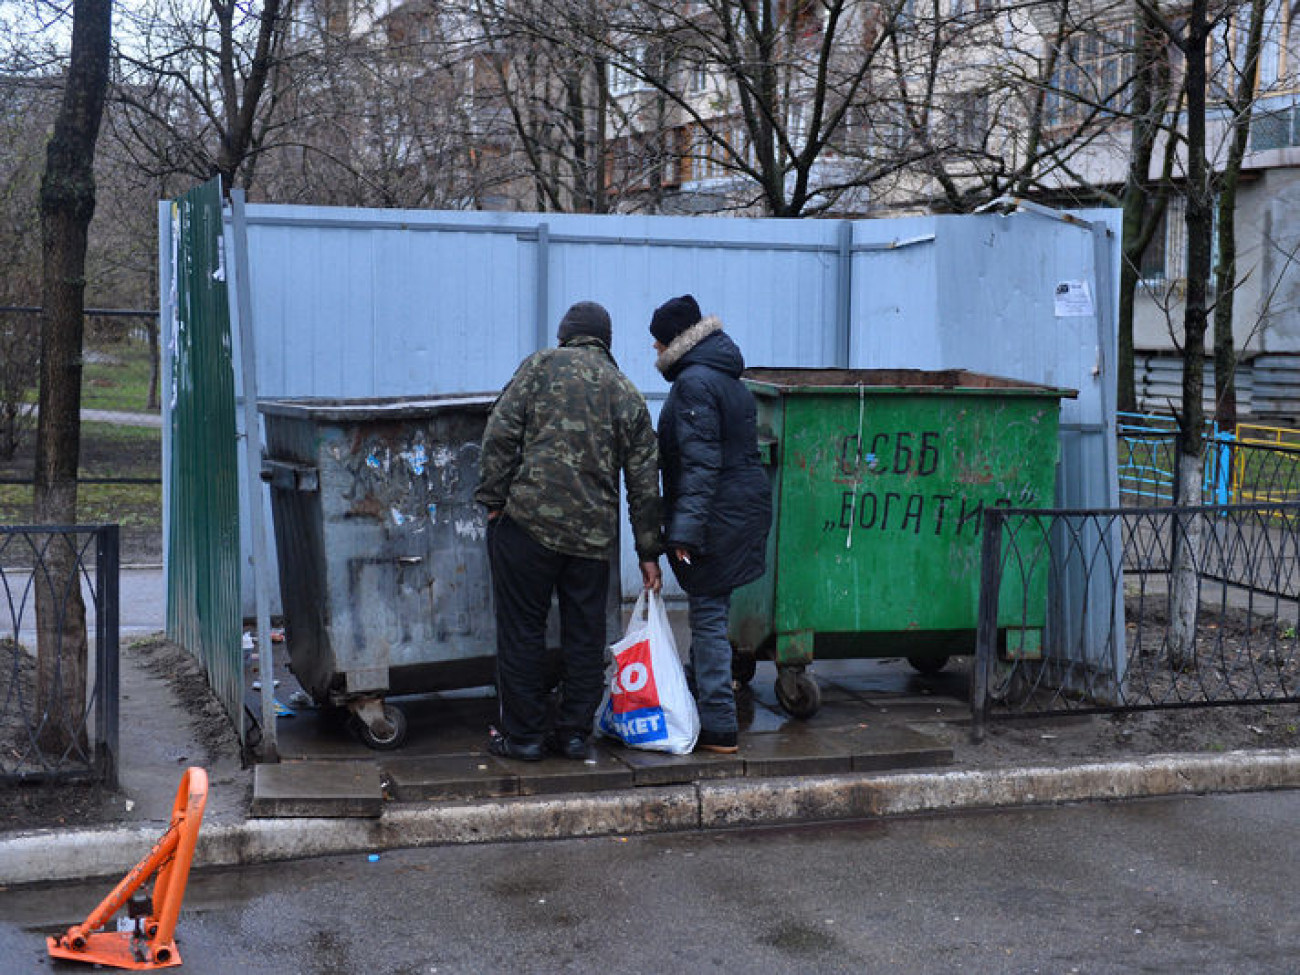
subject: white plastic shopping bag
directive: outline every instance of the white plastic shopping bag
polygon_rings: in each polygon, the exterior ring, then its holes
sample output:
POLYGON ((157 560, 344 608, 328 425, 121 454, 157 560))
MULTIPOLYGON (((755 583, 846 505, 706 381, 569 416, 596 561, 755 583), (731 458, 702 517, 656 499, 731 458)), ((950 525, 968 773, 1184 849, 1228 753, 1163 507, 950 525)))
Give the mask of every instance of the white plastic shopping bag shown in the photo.
POLYGON ((662 595, 643 590, 636 603, 623 639, 610 647, 612 658, 607 671, 605 694, 596 716, 595 729, 597 733, 616 739, 633 748, 687 754, 694 748, 700 729, 698 713, 679 658, 662 595))

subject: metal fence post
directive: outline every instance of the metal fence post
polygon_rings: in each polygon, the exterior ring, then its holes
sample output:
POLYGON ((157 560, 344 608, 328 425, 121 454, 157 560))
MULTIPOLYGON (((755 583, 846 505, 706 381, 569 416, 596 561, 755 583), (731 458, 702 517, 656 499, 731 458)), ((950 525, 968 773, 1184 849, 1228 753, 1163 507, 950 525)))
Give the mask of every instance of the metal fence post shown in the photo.
POLYGON ((97 529, 96 562, 96 682, 99 688, 96 715, 96 734, 99 754, 97 758, 103 782, 116 789, 117 781, 119 738, 120 565, 120 530, 117 524, 101 526, 97 529))
POLYGON ((984 740, 988 712, 990 675, 995 662, 997 649, 997 616, 1001 578, 1001 538, 1005 516, 1003 512, 994 506, 988 506, 984 513, 983 536, 981 542, 981 560, 975 660, 971 675, 970 697, 972 716, 971 736, 973 742, 978 743, 984 740))
POLYGON ((854 223, 846 220, 840 223, 838 230, 838 272, 836 284, 835 334, 837 365, 848 369, 852 363, 852 323, 851 314, 854 223))
POLYGON ((535 305, 535 352, 548 348, 550 328, 548 317, 549 295, 549 224, 541 221, 537 228, 536 296, 535 305))
MULTIPOLYGON (((270 626, 271 576, 265 519, 265 489, 261 477, 263 454, 257 396, 258 389, 252 313, 244 191, 236 188, 231 195, 231 224, 234 252, 235 294, 241 354, 240 371, 242 389, 246 478, 254 579, 255 610, 259 643, 258 667, 261 679, 261 757, 266 764, 279 762, 274 689, 274 649, 270 626)), ((243 743, 247 740, 243 716, 237 712, 231 714, 243 743)))

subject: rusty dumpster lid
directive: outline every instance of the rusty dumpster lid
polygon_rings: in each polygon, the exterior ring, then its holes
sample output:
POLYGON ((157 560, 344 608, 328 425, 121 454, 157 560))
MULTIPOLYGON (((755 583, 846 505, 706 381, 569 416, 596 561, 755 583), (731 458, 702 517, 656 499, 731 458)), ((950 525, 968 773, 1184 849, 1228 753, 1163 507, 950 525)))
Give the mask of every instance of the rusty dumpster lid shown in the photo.
POLYGON ((435 413, 450 410, 466 410, 477 413, 487 412, 500 394, 491 392, 434 395, 410 397, 354 398, 349 399, 312 397, 259 399, 258 406, 260 412, 269 415, 304 418, 330 422, 359 422, 377 420, 402 420, 423 418, 435 413))
POLYGON ((912 369, 873 369, 756 367, 745 370, 743 377, 752 387, 782 394, 853 392, 868 390, 874 394, 907 394, 931 392, 956 393, 966 395, 1020 395, 1077 398, 1077 390, 1043 385, 961 369, 930 370, 912 369))

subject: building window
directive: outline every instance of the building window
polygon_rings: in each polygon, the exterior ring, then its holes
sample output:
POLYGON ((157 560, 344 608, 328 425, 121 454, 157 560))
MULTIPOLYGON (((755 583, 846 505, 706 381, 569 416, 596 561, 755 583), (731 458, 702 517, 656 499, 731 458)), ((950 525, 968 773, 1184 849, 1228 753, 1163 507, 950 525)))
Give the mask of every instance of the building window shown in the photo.
POLYGON ((1300 145, 1300 113, 1294 104, 1277 106, 1265 103, 1255 106, 1250 123, 1250 149, 1256 152, 1292 147, 1300 145))
POLYGON ((707 129, 703 126, 692 126, 687 159, 683 160, 682 179, 704 180, 725 178, 734 174, 735 168, 742 160, 752 166, 756 158, 747 128, 740 120, 723 118, 710 122, 707 129))
POLYGON ((1048 125, 1054 127, 1080 124, 1086 120, 1123 111, 1128 107, 1134 61, 1134 27, 1131 23, 1104 27, 1095 32, 1081 33, 1066 40, 1060 52, 1054 75, 1046 97, 1045 116, 1048 125))
POLYGON ((707 62, 702 59, 690 63, 689 86, 689 90, 693 92, 699 92, 704 90, 708 86, 709 70, 707 62))
POLYGON ((962 150, 977 150, 983 148, 987 140, 990 122, 989 115, 989 97, 986 92, 961 92, 953 96, 950 105, 950 117, 949 122, 953 147, 962 150))
POLYGON ((609 62, 609 92, 614 95, 624 95, 646 87, 640 75, 643 70, 646 50, 644 44, 628 49, 628 60, 623 64, 609 62))
MULTIPOLYGON (((1160 223, 1140 260, 1140 280, 1148 286, 1168 287, 1186 282, 1188 254, 1186 224, 1186 199, 1180 195, 1172 195, 1168 198, 1160 223)), ((1210 267, 1208 284, 1213 292, 1215 268, 1219 259, 1218 238, 1218 198, 1212 202, 1212 214, 1210 267)))
POLYGON ((1139 276, 1142 281, 1151 283, 1162 282, 1167 278, 1167 255, 1169 247, 1168 233, 1170 208, 1166 205, 1157 227, 1141 257, 1139 268, 1139 276))

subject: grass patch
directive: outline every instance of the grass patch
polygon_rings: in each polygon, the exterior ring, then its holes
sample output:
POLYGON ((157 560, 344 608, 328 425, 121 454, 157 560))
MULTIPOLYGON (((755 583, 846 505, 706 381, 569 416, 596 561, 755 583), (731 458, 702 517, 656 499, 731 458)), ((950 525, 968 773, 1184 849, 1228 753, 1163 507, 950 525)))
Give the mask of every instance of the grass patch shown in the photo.
MULTIPOLYGON (((161 471, 161 430, 154 428, 122 426, 100 423, 83 423, 81 430, 81 450, 79 477, 86 478, 160 479, 161 471)), ((83 524, 116 523, 126 528, 159 529, 161 525, 161 483, 135 484, 82 484, 78 485, 78 521, 83 524)), ((33 486, 25 484, 0 484, 0 524, 31 524, 33 486)), ((0 465, 0 476, 30 480, 33 470, 33 449, 29 446, 10 462, 0 465)))
POLYGON ((89 409, 135 412, 159 412, 148 408, 151 365, 148 345, 145 341, 127 338, 117 342, 103 344, 97 348, 87 350, 82 379, 82 408, 89 409))
MULTIPOLYGON (((161 527, 161 485, 116 485, 80 484, 78 488, 78 524, 116 523, 124 528, 155 529, 161 527)), ((0 524, 27 525, 34 523, 32 514, 33 488, 29 485, 2 484, 0 488, 0 524)))

